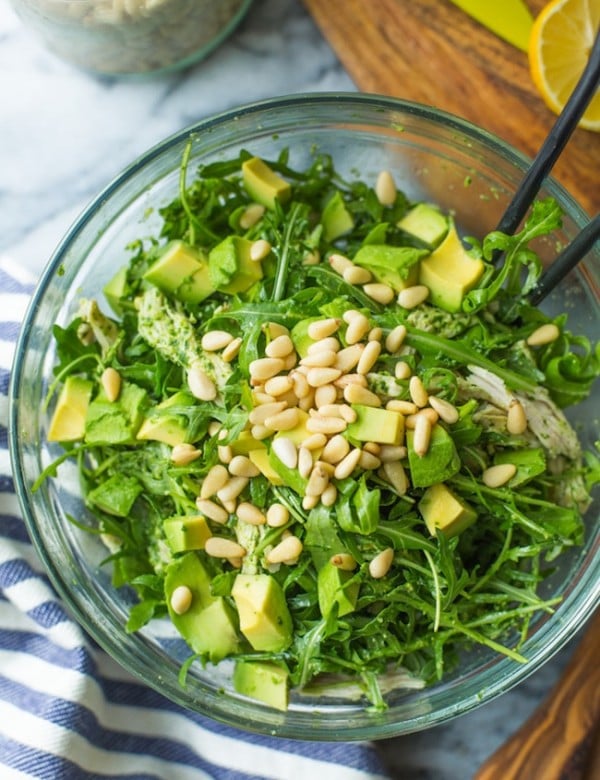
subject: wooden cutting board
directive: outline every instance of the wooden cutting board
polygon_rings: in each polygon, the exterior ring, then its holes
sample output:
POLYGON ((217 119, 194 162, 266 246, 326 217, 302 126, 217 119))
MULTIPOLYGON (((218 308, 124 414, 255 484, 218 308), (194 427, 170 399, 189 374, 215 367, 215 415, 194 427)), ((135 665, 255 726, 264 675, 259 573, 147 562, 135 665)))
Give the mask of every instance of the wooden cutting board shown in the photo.
MULTIPOLYGON (((530 156, 535 156, 556 118, 545 105, 530 78, 527 55, 489 31, 447 0, 303 0, 305 4, 359 90, 408 99, 431 105, 465 118, 490 131, 530 156)), ((577 128, 552 173, 592 216, 600 210, 600 134, 577 128)), ((544 5, 544 0, 526 0, 534 17, 544 5)))

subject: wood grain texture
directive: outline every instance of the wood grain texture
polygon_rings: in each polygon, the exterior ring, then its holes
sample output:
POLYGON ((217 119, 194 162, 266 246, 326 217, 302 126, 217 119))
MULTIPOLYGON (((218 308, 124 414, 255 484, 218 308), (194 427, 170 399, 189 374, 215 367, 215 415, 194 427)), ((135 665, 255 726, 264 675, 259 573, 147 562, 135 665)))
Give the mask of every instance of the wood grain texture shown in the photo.
MULTIPOLYGON (((556 118, 544 104, 530 77, 527 56, 489 31, 447 0, 302 0, 359 90, 399 97, 435 106, 467 119, 499 136, 530 156, 535 155, 556 118)), ((590 215, 600 211, 600 134, 577 128, 552 173, 590 215)), ((544 0, 527 0, 534 16, 544 4, 544 0)))
POLYGON ((475 775, 474 780, 585 780, 599 777, 595 772, 600 767, 596 741, 599 737, 600 719, 600 612, 592 620, 559 681, 546 699, 514 735, 491 756, 475 775))

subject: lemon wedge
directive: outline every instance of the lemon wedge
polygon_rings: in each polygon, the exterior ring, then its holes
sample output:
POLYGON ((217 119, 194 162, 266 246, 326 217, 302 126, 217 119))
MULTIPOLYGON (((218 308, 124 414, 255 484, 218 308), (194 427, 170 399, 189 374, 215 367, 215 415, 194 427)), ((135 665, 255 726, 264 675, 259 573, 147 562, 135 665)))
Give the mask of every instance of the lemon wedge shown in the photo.
MULTIPOLYGON (((600 0, 551 0, 535 19, 531 32, 528 53, 531 76, 547 106, 558 115, 563 109, 586 65, 600 22, 600 0)), ((594 96, 579 123, 580 127, 600 133, 600 88, 594 96)))

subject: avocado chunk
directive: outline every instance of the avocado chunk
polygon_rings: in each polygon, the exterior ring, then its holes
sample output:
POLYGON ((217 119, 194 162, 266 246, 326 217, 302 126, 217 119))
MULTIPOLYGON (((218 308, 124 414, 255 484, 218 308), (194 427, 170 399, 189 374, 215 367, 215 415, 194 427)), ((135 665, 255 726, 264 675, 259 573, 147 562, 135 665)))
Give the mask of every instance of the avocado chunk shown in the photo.
POLYGON ((138 431, 137 440, 148 440, 159 441, 173 447, 186 441, 187 426, 185 417, 181 415, 169 414, 167 410, 179 406, 191 406, 194 402, 193 397, 185 391, 179 391, 155 407, 147 414, 138 431))
POLYGON ((242 164, 242 176, 245 189, 253 200, 273 210, 276 202, 283 204, 289 200, 291 195, 291 188, 290 184, 273 171, 264 161, 257 157, 253 157, 242 164))
POLYGON ((127 286, 127 271, 126 267, 122 267, 117 272, 104 287, 103 290, 106 300, 115 314, 122 317, 123 311, 121 304, 121 298, 125 295, 127 286))
POLYGON ((426 455, 420 456, 415 452, 413 444, 414 431, 406 430, 406 436, 411 483, 415 487, 427 487, 436 483, 445 481, 460 471, 461 461, 452 438, 442 426, 436 424, 432 429, 429 447, 426 455))
POLYGON ((136 478, 123 475, 117 475, 110 477, 88 493, 87 497, 88 501, 102 511, 114 516, 127 517, 136 499, 142 491, 143 487, 136 478))
POLYGON ((510 463, 516 466, 517 470, 515 476, 507 483, 511 488, 527 482, 546 471, 546 460, 543 448, 528 448, 530 449, 508 450, 498 451, 494 457, 494 464, 503 464, 510 463))
POLYGON ((206 257, 199 251, 180 240, 175 240, 168 243, 159 257, 144 274, 145 279, 163 291, 186 303, 199 303, 215 291, 210 278, 206 257))
POLYGON ((327 202, 323 209, 321 217, 321 222, 323 226, 323 236, 325 241, 331 242, 351 231, 354 226, 354 218, 347 208, 340 190, 336 190, 334 194, 327 202))
POLYGON ((163 523, 163 528, 168 545, 173 553, 184 552, 197 549, 200 550, 204 549, 206 540, 212 536, 205 517, 201 515, 192 515, 190 516, 176 516, 165 519, 163 523))
POLYGON ((234 455, 248 455, 254 450, 266 450, 266 446, 263 441, 253 438, 251 431, 246 430, 241 432, 237 439, 230 444, 234 455))
POLYGON ((259 448, 251 450, 248 454, 248 456, 251 461, 267 479, 271 484, 277 486, 285 484, 284 479, 271 464, 269 452, 266 448, 259 448))
POLYGON ((283 590, 275 578, 268 574, 238 574, 233 585, 232 594, 238 611, 241 631, 254 649, 258 651, 277 652, 285 650, 292 642, 292 621, 283 590))
POLYGON ((145 390, 130 382, 123 382, 117 401, 110 402, 102 389, 97 396, 88 406, 85 425, 85 442, 94 445, 129 444, 134 442, 144 416, 144 412, 147 405, 147 394, 145 390))
POLYGON ((93 382, 76 376, 67 377, 58 397, 55 409, 50 422, 47 438, 49 442, 57 442, 76 441, 82 439, 85 433, 85 422, 93 388, 93 382))
POLYGON ((361 441, 370 441, 383 444, 400 445, 404 439, 404 416, 399 412, 353 403, 352 408, 357 412, 357 419, 348 425, 346 431, 348 437, 361 441))
POLYGON ((484 272, 484 264, 482 260, 468 255, 459 237, 453 222, 444 240, 429 256, 421 261, 419 272, 419 283, 425 285, 430 291, 429 301, 442 309, 451 313, 455 313, 461 310, 464 297, 477 283, 484 272))
POLYGON ((251 286, 263 277, 261 263, 250 259, 250 250, 253 242, 240 236, 230 235, 217 245, 210 251, 208 261, 211 283, 219 291, 231 295, 248 290, 251 286))
POLYGON ((288 684, 289 673, 283 668, 273 663, 253 661, 236 661, 232 679, 234 688, 238 693, 263 702, 276 709, 284 711, 288 708, 289 695, 288 684))
POLYGON ((354 263, 370 271, 377 281, 388 285, 398 292, 417 283, 419 272, 419 261, 429 254, 428 250, 411 247, 402 247, 371 243, 360 247, 353 259, 354 263))
POLYGON ((235 613, 223 597, 213 597, 210 591, 210 576, 195 552, 189 552, 175 559, 167 566, 164 584, 166 601, 171 621, 195 653, 204 657, 208 657, 212 663, 217 663, 224 658, 237 652, 240 646, 235 613), (178 586, 186 586, 191 590, 192 599, 190 608, 182 614, 176 614, 171 605, 171 596, 178 586))
POLYGON ((353 577, 353 572, 343 570, 335 566, 329 561, 319 570, 317 583, 319 608, 323 617, 327 617, 337 604, 337 615, 340 617, 353 612, 355 608, 360 586, 359 582, 349 582, 353 577))
POLYGON ((435 536, 438 529, 447 537, 458 535, 475 522, 477 515, 474 509, 460 498, 443 483, 436 483, 427 488, 418 504, 418 508, 431 535, 435 536))
POLYGON ((436 207, 427 203, 419 203, 410 210, 402 219, 398 221, 397 226, 406 232, 418 238, 429 245, 435 247, 444 239, 448 232, 449 226, 449 219, 436 207))

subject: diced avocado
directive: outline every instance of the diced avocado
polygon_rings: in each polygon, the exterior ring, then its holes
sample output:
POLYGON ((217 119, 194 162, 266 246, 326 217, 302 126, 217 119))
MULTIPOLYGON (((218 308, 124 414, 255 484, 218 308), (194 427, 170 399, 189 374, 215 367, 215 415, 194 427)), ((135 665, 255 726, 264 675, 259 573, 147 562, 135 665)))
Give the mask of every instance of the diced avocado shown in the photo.
POLYGON ((110 477, 88 493, 87 500, 102 511, 118 517, 127 517, 136 499, 143 489, 142 485, 136 478, 123 475, 117 475, 110 477))
POLYGON ((377 281, 388 285, 398 292, 417 283, 419 272, 419 260, 429 254, 428 250, 411 247, 404 247, 370 243, 360 247, 353 259, 354 263, 370 271, 377 281))
POLYGON ((163 528, 168 545, 173 553, 183 552, 196 549, 200 550, 204 548, 207 539, 212 536, 206 520, 203 515, 192 515, 190 516, 178 516, 167 518, 163 523, 163 528))
POLYGON ((97 396, 88 406, 85 425, 85 442, 94 445, 129 444, 134 442, 142 422, 147 404, 147 392, 131 382, 123 382, 117 401, 113 402, 109 401, 102 389, 97 396))
POLYGON ((270 455, 266 448, 259 449, 255 449, 248 452, 248 456, 251 461, 268 480, 271 484, 276 486, 284 484, 284 480, 273 467, 270 462, 270 455))
POLYGON ((317 584, 319 608, 323 617, 327 617, 336 604, 338 608, 337 613, 339 617, 353 612, 356 606, 360 585, 359 581, 349 582, 353 576, 352 571, 345 571, 335 566, 328 561, 319 571, 317 584))
POLYGON ((187 431, 187 426, 185 417, 176 414, 170 415, 163 413, 168 409, 179 406, 188 406, 193 404, 193 397, 185 391, 179 391, 152 409, 147 415, 137 433, 137 439, 159 441, 172 446, 183 443, 186 439, 187 431))
POLYGON ((406 436, 411 483, 415 487, 427 487, 436 483, 445 481, 460 471, 461 461, 453 441, 447 431, 441 425, 435 425, 432 429, 429 447, 425 455, 420 456, 415 452, 413 444, 414 431, 407 429, 406 436))
POLYGON ((253 661, 236 661, 232 679, 234 688, 238 693, 263 702, 276 709, 284 711, 288 708, 289 693, 288 688, 288 672, 283 668, 273 663, 253 661))
POLYGON ((222 241, 210 251, 208 260, 211 283, 217 290, 231 295, 248 290, 252 285, 261 279, 263 274, 261 263, 250 259, 250 250, 253 242, 240 236, 230 235, 222 241))
POLYGON ((425 285, 430 291, 429 300, 438 307, 452 313, 460 312, 465 294, 473 288, 484 273, 484 262, 480 259, 469 256, 465 249, 453 223, 452 223, 446 237, 430 256, 421 261, 419 273, 419 283, 425 285))
POLYGON ((275 578, 268 574, 238 574, 233 585, 232 593, 239 615, 241 631, 256 651, 277 652, 287 649, 292 640, 292 621, 283 590, 275 578))
POLYGON ((543 448, 529 448, 531 449, 508 450, 498 451, 494 457, 494 464, 501 464, 510 463, 516 466, 517 470, 515 476, 507 483, 511 488, 527 482, 546 471, 546 460, 543 448))
POLYGON ((451 537, 461 533, 473 523, 477 517, 476 511, 454 493, 444 483, 436 483, 427 488, 418 504, 419 510, 431 535, 435 536, 438 529, 447 537, 451 537))
POLYGON ((291 195, 291 188, 290 184, 273 171, 264 161, 257 157, 253 157, 242 164, 242 174, 244 187, 252 199, 270 209, 274 209, 276 201, 282 204, 288 201, 291 195))
POLYGON ((47 435, 48 441, 62 442, 79 440, 83 438, 85 431, 85 420, 90 401, 93 388, 93 382, 76 376, 67 377, 58 397, 56 406, 51 419, 47 435))
POLYGON ((106 300, 115 314, 121 316, 123 312, 120 301, 126 292, 127 282, 127 267, 121 267, 108 283, 104 286, 103 290, 106 300))
POLYGON ((261 449, 266 451, 266 445, 261 441, 253 437, 251 431, 242 431, 236 440, 231 443, 232 451, 234 455, 248 455, 253 450, 261 449))
POLYGON ((402 444, 404 437, 404 416, 398 412, 359 404, 355 404, 351 406, 357 412, 357 419, 347 426, 346 433, 349 438, 361 441, 370 441, 385 444, 398 445, 402 444))
POLYGON ((322 211, 321 222, 323 226, 323 236, 325 241, 329 242, 333 241, 352 230, 354 226, 354 218, 347 208, 340 190, 336 190, 334 194, 327 202, 322 211))
POLYGON ((309 417, 308 413, 298 408, 298 415, 299 421, 294 428, 277 433, 274 438, 285 437, 291 439, 296 446, 300 446, 304 440, 305 440, 311 435, 306 426, 309 417))
POLYGON ((215 291, 215 287, 211 283, 206 257, 199 251, 180 240, 175 240, 168 243, 161 255, 144 274, 145 279, 163 291, 171 294, 178 299, 187 303, 199 303, 215 291))
POLYGON ((448 232, 449 226, 449 222, 448 217, 441 212, 437 207, 427 203, 420 203, 411 209, 397 224, 398 227, 423 241, 433 247, 436 247, 444 238, 448 232))
POLYGON ((164 581, 166 601, 171 621, 196 654, 209 657, 212 663, 217 663, 224 658, 237 652, 240 646, 235 613, 223 597, 213 597, 210 591, 210 577, 195 551, 174 559, 167 567, 164 581), (175 589, 180 586, 186 586, 191 590, 192 599, 190 608, 182 614, 176 614, 171 605, 171 597, 175 589))

